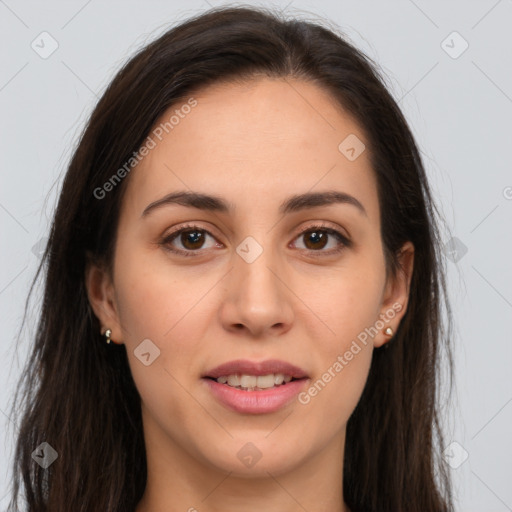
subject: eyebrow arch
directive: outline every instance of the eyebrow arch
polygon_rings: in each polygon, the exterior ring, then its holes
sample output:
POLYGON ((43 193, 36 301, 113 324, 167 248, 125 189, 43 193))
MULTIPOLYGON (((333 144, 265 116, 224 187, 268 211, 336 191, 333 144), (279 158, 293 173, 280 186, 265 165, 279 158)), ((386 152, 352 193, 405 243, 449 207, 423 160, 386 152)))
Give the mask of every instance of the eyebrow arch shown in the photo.
MULTIPOLYGON (((234 204, 226 201, 220 197, 196 192, 184 191, 177 191, 169 194, 160 199, 153 202, 146 207, 140 217, 146 216, 152 211, 165 205, 176 204, 197 209, 228 214, 234 212, 236 208, 234 204)), ((323 192, 305 193, 292 196, 287 199, 279 206, 279 214, 286 214, 296 212, 307 209, 334 204, 348 204, 356 207, 360 213, 367 217, 369 217, 364 207, 359 200, 347 193, 333 190, 323 192)))

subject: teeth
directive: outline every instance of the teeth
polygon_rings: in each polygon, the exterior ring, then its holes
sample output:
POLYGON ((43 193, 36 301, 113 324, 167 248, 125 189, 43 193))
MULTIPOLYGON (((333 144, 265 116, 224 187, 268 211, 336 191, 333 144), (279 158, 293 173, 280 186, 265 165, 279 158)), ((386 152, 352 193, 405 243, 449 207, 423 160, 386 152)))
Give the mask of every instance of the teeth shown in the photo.
POLYGON ((240 384, 239 376, 237 375, 229 375, 227 381, 228 385, 235 387, 239 386, 240 384))
POLYGON ((243 388, 252 388, 256 387, 257 383, 259 377, 247 375, 241 375, 240 380, 240 386, 243 388))
POLYGON ((284 381, 284 375, 282 374, 276 374, 274 377, 274 381, 275 385, 281 385, 284 381))
POLYGON ((273 387, 281 385, 281 384, 290 382, 293 378, 289 375, 280 374, 270 374, 263 376, 257 376, 242 374, 244 375, 235 374, 227 376, 222 376, 216 379, 218 383, 227 384, 230 386, 251 391, 257 389, 269 389, 273 387))

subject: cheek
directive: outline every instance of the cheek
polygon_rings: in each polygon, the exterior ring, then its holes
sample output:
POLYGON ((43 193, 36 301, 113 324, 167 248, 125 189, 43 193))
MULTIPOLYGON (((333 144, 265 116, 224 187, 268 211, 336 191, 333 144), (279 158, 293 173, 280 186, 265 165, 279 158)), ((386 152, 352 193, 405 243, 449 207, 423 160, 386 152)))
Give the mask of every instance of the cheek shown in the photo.
POLYGON ((119 259, 119 279, 116 283, 116 297, 118 305, 118 312, 132 376, 144 406, 159 424, 164 425, 171 419, 179 425, 186 424, 193 404, 186 390, 190 381, 197 377, 193 372, 197 370, 198 356, 201 352, 200 342, 204 337, 204 326, 209 323, 200 317, 202 304, 200 300, 212 286, 213 279, 192 279, 180 269, 171 269, 160 263, 156 265, 147 260, 143 265, 134 257, 119 259), (146 366, 139 357, 141 353, 139 349, 148 339, 157 349, 149 343, 150 363, 146 366), (157 355, 153 360, 153 351, 157 355))
POLYGON ((180 329, 182 323, 190 322, 190 316, 199 310, 198 303, 202 297, 215 283, 213 276, 201 278, 191 274, 191 270, 174 266, 165 261, 165 257, 158 253, 162 249, 155 249, 155 253, 134 252, 130 255, 121 257, 116 261, 118 278, 116 282, 116 295, 119 317, 127 342, 131 344, 139 342, 145 338, 150 338, 159 346, 164 346, 180 329))
POLYGON ((299 402, 308 412, 306 416, 307 429, 321 428, 327 440, 345 425, 353 412, 361 396, 368 377, 373 351, 372 338, 369 334, 369 329, 375 322, 378 311, 377 291, 370 286, 362 287, 345 283, 345 286, 331 287, 329 294, 315 305, 324 312, 325 322, 333 332, 327 331, 327 335, 316 337, 315 352, 311 358, 316 361, 315 367, 317 371, 312 377, 309 387, 299 397, 299 402))
POLYGON ((309 386, 298 400, 311 413, 307 421, 313 422, 313 418, 329 420, 322 423, 322 428, 334 432, 347 421, 357 404, 366 383, 373 353, 372 339, 376 331, 372 329, 378 319, 383 280, 378 261, 358 271, 353 267, 342 268, 331 281, 322 285, 323 294, 304 291, 307 297, 306 301, 316 315, 312 320, 316 325, 311 332, 316 332, 315 340, 315 352, 312 356, 318 371, 313 377, 309 386))
POLYGON ((190 377, 190 370, 197 368, 197 354, 201 352, 199 345, 204 336, 204 330, 208 322, 203 310, 204 306, 201 298, 206 295, 218 279, 213 276, 191 277, 187 270, 163 264, 159 257, 147 258, 137 257, 136 252, 129 256, 120 257, 117 263, 116 297, 120 322, 133 377, 142 396, 146 394, 149 400, 156 390, 170 390, 179 386, 174 379, 183 382, 190 377), (158 356, 146 367, 137 356, 142 343, 149 345, 150 361, 152 357, 152 349, 158 356), (157 348, 153 348, 146 340, 150 340, 157 348))
POLYGON ((298 396, 299 407, 304 407, 304 430, 312 432, 319 429, 322 433, 319 438, 326 440, 330 439, 343 429, 358 404, 367 380, 372 356, 372 348, 361 344, 361 347, 354 347, 350 350, 334 354, 329 360, 329 364, 325 366, 324 372, 319 374, 312 379, 308 388, 298 396), (351 354, 350 361, 346 356, 347 352, 351 354))
POLYGON ((301 294, 313 313, 311 321, 316 321, 316 326, 313 332, 320 333, 321 328, 325 334, 319 338, 323 348, 323 352, 331 355, 346 351, 352 340, 358 338, 363 339, 366 331, 378 321, 381 304, 381 297, 384 283, 383 275, 379 270, 379 265, 377 261, 372 265, 365 266, 358 269, 353 266, 349 266, 342 268, 324 280, 316 280, 316 287, 304 287, 301 294))

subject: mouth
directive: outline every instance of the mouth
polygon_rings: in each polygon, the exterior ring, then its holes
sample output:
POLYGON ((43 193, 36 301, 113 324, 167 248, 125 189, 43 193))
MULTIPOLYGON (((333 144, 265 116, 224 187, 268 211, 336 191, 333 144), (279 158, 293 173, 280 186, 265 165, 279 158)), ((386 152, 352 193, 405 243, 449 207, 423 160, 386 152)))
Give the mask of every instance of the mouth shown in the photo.
POLYGON ((281 387, 291 382, 306 379, 306 377, 298 379, 288 374, 278 373, 270 373, 272 374, 262 375, 236 374, 224 375, 217 378, 211 377, 204 377, 220 384, 223 384, 233 388, 245 391, 262 391, 279 387, 281 387))
POLYGON ((233 411, 246 414, 260 414, 274 412, 290 404, 293 400, 304 388, 309 380, 309 376, 301 368, 280 360, 269 360, 261 362, 254 362, 246 360, 238 360, 223 364, 209 371, 201 377, 211 394, 223 405, 233 411))

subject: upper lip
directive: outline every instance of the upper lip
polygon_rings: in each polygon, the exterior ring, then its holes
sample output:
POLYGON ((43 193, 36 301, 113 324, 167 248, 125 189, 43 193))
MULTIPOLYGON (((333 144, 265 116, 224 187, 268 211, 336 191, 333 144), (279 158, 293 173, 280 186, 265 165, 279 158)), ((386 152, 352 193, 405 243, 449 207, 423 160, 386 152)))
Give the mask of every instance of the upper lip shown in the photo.
POLYGON ((301 368, 284 361, 275 359, 258 362, 240 359, 224 363, 206 372, 202 377, 210 377, 216 379, 222 376, 227 376, 237 374, 242 374, 258 376, 281 373, 296 379, 308 377, 307 373, 301 368))

